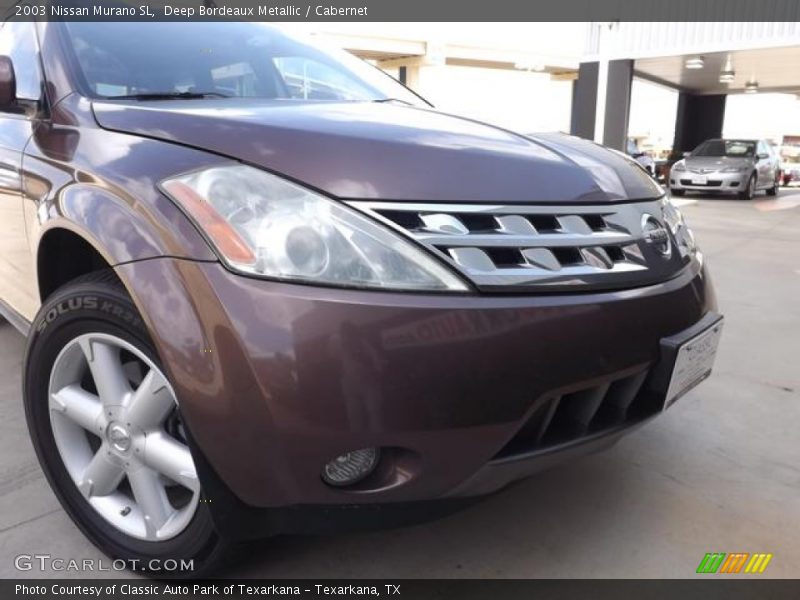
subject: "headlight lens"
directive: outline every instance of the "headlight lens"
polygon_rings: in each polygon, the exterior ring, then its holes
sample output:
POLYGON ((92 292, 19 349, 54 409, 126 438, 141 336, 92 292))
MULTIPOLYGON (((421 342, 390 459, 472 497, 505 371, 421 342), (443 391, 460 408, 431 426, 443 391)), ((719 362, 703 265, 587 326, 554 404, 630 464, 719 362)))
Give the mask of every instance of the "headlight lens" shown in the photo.
POLYGON ((686 170, 684 161, 678 161, 673 165, 672 169, 676 171, 684 171, 686 170))
POLYGON ((725 168, 720 172, 727 173, 734 173, 741 172, 746 170, 746 167, 742 166, 738 167, 729 167, 725 168))
POLYGON ((681 256, 692 256, 696 254, 697 248, 694 235, 685 220, 683 215, 677 207, 672 203, 670 199, 666 198, 662 202, 662 211, 664 218, 666 224, 676 241, 681 256))
POLYGON ((238 165, 211 168, 163 181, 160 187, 194 219, 213 244, 223 260, 234 270, 258 276, 344 286, 433 291, 468 291, 467 285, 447 268, 422 250, 359 213, 351 209, 279 177, 249 166, 238 165))

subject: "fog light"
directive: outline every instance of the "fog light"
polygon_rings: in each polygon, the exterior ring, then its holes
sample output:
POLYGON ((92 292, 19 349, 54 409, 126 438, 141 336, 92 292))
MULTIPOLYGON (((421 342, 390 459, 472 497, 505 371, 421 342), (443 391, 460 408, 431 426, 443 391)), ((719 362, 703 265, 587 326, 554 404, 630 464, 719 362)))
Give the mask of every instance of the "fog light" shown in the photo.
POLYGON ((354 484, 362 480, 372 473, 377 465, 380 457, 380 450, 376 448, 365 448, 340 455, 325 465, 322 474, 323 480, 330 485, 340 487, 354 484))

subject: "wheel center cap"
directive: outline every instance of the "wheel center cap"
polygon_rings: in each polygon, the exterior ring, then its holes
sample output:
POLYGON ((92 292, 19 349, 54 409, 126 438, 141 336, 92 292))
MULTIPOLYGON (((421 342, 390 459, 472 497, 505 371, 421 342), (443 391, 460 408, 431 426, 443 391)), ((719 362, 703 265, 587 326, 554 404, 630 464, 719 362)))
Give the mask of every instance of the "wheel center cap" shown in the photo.
POLYGON ((132 440, 130 432, 125 427, 118 423, 111 423, 108 428, 106 436, 109 444, 117 451, 122 453, 126 452, 130 449, 132 440))

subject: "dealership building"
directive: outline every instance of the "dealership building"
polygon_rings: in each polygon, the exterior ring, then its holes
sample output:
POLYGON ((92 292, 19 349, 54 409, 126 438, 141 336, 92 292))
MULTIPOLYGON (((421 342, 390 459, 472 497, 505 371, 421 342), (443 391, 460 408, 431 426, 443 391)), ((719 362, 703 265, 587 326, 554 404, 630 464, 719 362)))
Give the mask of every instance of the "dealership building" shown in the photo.
MULTIPOLYGON (((742 94, 790 93, 783 105, 794 115, 771 115, 776 122, 769 132, 757 134, 781 144, 783 136, 800 135, 800 70, 800 23, 784 21, 779 11, 770 12, 770 3, 759 3, 759 15, 744 15, 740 18, 770 19, 757 22, 640 22, 454 24, 344 23, 314 24, 314 32, 327 40, 373 62, 444 109, 500 123, 521 131, 562 130, 624 150, 628 136, 647 137, 650 127, 660 128, 664 144, 678 152, 690 150, 704 139, 721 136, 729 97, 742 94), (632 90, 643 83, 670 91, 672 100, 656 106, 648 114, 647 100, 632 100, 632 90), (631 122, 632 110, 644 116, 648 130, 636 136, 631 122)), ((699 20, 717 15, 692 15, 699 20)), ((763 123, 769 115, 760 115, 763 123)))
POLYGON ((691 150, 704 139, 722 136, 726 102, 730 94, 774 92, 800 94, 800 22, 771 22, 735 23, 616 23, 594 24, 590 26, 586 54, 581 61, 574 89, 572 109, 571 132, 622 150, 627 136, 632 82, 634 76, 678 91, 678 99, 673 149, 679 152, 691 150))

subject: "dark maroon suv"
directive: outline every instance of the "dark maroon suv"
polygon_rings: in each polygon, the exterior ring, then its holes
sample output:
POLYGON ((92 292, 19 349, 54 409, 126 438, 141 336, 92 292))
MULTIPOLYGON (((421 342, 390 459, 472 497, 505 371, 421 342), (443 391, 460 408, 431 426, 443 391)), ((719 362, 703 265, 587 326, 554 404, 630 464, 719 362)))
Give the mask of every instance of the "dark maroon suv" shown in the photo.
POLYGON ((0 30, 0 302, 4 315, 29 335, 24 371, 24 399, 30 430, 43 469, 65 509, 85 534, 106 553, 147 571, 165 559, 186 560, 196 573, 207 573, 229 543, 246 537, 393 524, 441 513, 568 457, 604 448, 666 408, 710 372, 722 324, 700 252, 682 216, 647 173, 627 157, 586 141, 561 135, 527 136, 438 112, 385 74, 351 56, 318 48, 260 24, 6 23, 0 30))

